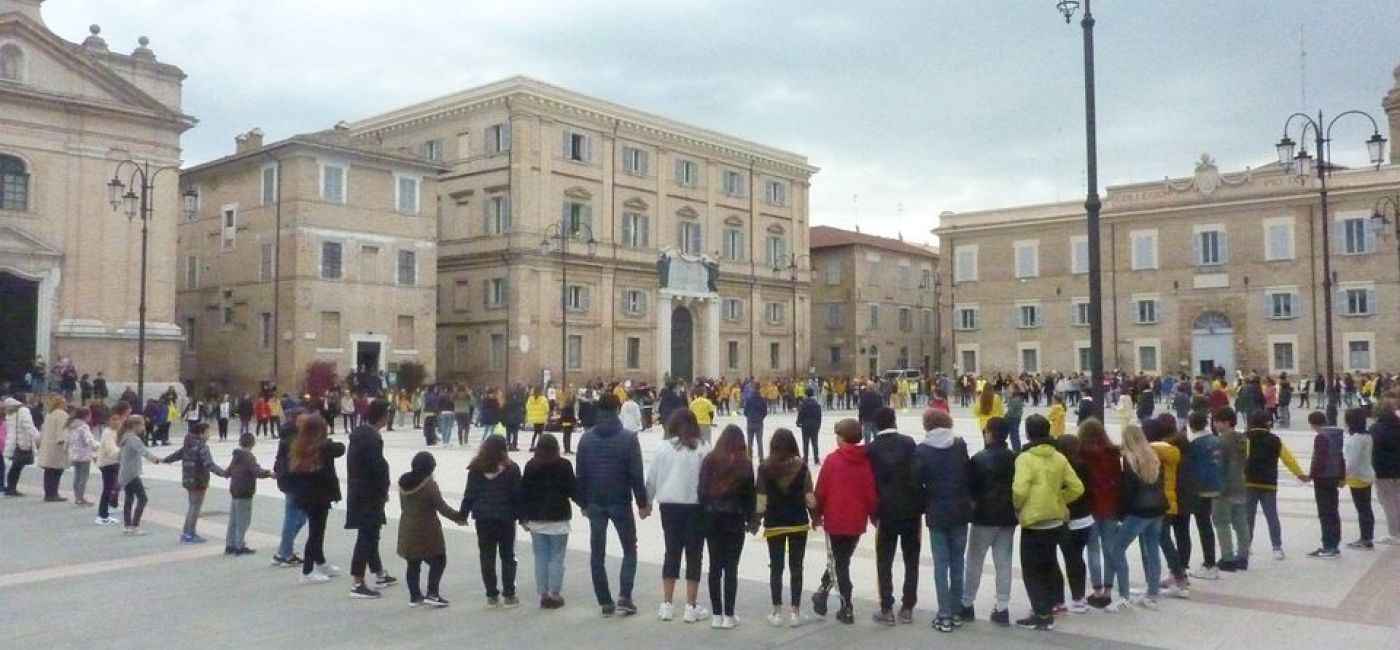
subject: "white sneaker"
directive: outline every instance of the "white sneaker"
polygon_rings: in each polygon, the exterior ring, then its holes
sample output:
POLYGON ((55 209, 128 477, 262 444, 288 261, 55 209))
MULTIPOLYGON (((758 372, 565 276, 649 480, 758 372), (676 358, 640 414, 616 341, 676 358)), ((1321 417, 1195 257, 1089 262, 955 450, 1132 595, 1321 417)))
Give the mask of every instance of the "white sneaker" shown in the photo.
POLYGON ((736 616, 724 616, 722 625, 723 629, 732 629, 737 628, 740 624, 740 619, 736 616))
POLYGON ((776 611, 769 614, 766 618, 770 625, 774 627, 782 627, 786 621, 784 616, 779 612, 776 611))
POLYGON ((1199 579, 1210 580, 1219 580, 1219 569, 1213 566, 1211 567, 1203 567, 1189 573, 1190 577, 1199 579))
POLYGON ((1088 607, 1086 602, 1082 600, 1075 601, 1071 601, 1067 606, 1067 609, 1070 613, 1081 614, 1088 612, 1088 607))
POLYGON ((683 616, 683 622, 688 623, 694 623, 701 620, 708 615, 708 611, 703 607, 696 605, 686 605, 683 616))
POLYGON ((797 628, 802 626, 811 621, 813 619, 808 615, 794 610, 790 615, 788 623, 788 627, 793 628, 797 628))
POLYGON ((1115 613, 1124 612, 1129 609, 1130 606, 1127 600, 1120 597, 1115 599, 1103 608, 1103 611, 1107 613, 1115 613))
POLYGON ((1185 588, 1179 587, 1174 584, 1162 589, 1161 594, 1164 596, 1172 597, 1176 598, 1189 599, 1190 595, 1189 588, 1185 588))
POLYGON ((674 605, 669 602, 662 602, 659 608, 658 615, 659 620, 664 621, 671 621, 674 617, 674 605))
POLYGON ((711 628, 714 629, 724 629, 725 619, 722 615, 712 615, 711 628))
POLYGON ((330 578, 326 575, 313 570, 311 573, 305 573, 300 575, 299 580, 299 585, 310 585, 321 584, 329 582, 330 578))
POLYGON ((1385 537, 1376 541, 1377 544, 1386 545, 1400 545, 1400 538, 1392 537, 1385 537))
POLYGON ((315 565, 314 570, 329 578, 332 578, 340 575, 341 571, 339 567, 326 563, 315 565))
POLYGON ((95 519, 94 524, 98 526, 110 526, 114 525, 118 523, 115 519, 109 518, 103 518, 99 517, 95 519))
POLYGON ((1276 560, 1282 560, 1286 559, 1285 553, 1282 548, 1275 548, 1272 552, 1273 558, 1276 560))
POLYGON ((1145 597, 1138 601, 1138 603, 1142 607, 1151 611, 1159 611, 1158 599, 1151 597, 1145 597))

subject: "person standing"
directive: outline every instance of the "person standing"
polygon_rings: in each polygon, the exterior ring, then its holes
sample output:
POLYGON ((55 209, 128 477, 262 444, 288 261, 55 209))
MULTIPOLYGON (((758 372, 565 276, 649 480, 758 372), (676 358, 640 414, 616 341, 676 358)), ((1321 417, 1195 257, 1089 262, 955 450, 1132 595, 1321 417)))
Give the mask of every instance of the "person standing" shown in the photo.
POLYGON ((483 442, 468 468, 468 478, 460 508, 461 517, 471 517, 475 520, 482 580, 486 592, 488 608, 513 608, 519 605, 516 592, 515 526, 520 514, 520 469, 509 457, 504 439, 493 435, 483 442), (497 581, 497 557, 500 561, 500 577, 497 581))
POLYGON ((875 519, 879 504, 879 499, 867 449, 861 442, 863 437, 862 425, 855 419, 843 419, 836 424, 837 449, 829 455, 819 474, 815 491, 817 503, 817 517, 826 531, 829 551, 828 566, 818 590, 813 596, 813 610, 819 616, 825 616, 827 596, 834 581, 840 596, 840 605, 835 617, 839 623, 849 625, 854 623, 850 574, 850 560, 869 523, 875 519))
POLYGON ((218 428, 219 442, 227 441, 229 422, 233 415, 233 405, 228 394, 223 394, 215 408, 215 414, 218 428))
POLYGON ((435 429, 442 446, 451 446, 454 442, 454 435, 456 423, 456 408, 451 390, 444 386, 439 388, 435 405, 436 416, 435 423, 435 429))
POLYGON ((694 414, 702 438, 708 446, 711 438, 715 408, 704 387, 695 388, 694 396, 689 405, 689 409, 694 414))
POLYGON ((874 420, 876 412, 886 404, 874 382, 867 382, 860 390, 857 402, 857 411, 862 430, 863 441, 868 444, 879 430, 874 420))
POLYGON ((306 513, 298 506, 295 491, 296 487, 290 478, 290 453, 291 447, 304 421, 305 415, 298 412, 292 414, 289 424, 278 434, 274 432, 273 436, 278 442, 274 463, 274 474, 279 491, 284 492, 284 517, 281 529, 279 546, 272 559, 272 566, 285 568, 300 567, 303 559, 295 553, 295 537, 306 524, 306 513))
POLYGON ((73 483, 74 505, 83 506, 92 504, 85 497, 86 486, 92 462, 97 454, 98 441, 92 434, 91 429, 87 422, 90 412, 88 407, 78 406, 65 426, 65 443, 70 463, 74 471, 73 483))
POLYGON ((1069 515, 1068 504, 1079 498, 1085 489, 1066 458, 1055 449, 1048 420, 1038 415, 1033 415, 1025 422, 1028 446, 1016 459, 1012 495, 1022 529, 1020 554, 1023 579, 1032 608, 1032 615, 1015 621, 1018 627, 1047 631, 1054 629, 1053 607, 1063 594, 1065 581, 1056 557, 1069 515))
POLYGON ((542 393, 540 387, 534 387, 525 404, 526 423, 534 430, 529 447, 529 451, 533 452, 539 437, 544 431, 549 419, 550 411, 550 402, 542 393))
POLYGON ((523 386, 517 386, 508 393, 505 399, 503 411, 503 422, 505 426, 509 451, 519 451, 519 432, 526 417, 526 394, 523 386))
POLYGON ((1246 506, 1251 542, 1254 538, 1254 526, 1256 510, 1262 507, 1268 528, 1274 560, 1286 559, 1282 544, 1281 522, 1277 511, 1278 467, 1280 461, 1302 482, 1307 483, 1310 479, 1302 470, 1291 452, 1278 436, 1270 431, 1270 416, 1261 406, 1249 412, 1247 419, 1249 428, 1246 432, 1248 454, 1245 467, 1246 479, 1246 506))
POLYGON ((4 455, 12 460, 4 484, 4 495, 11 497, 24 496, 18 489, 18 481, 24 468, 34 462, 35 443, 40 434, 35 424, 29 407, 24 403, 11 397, 5 397, 3 404, 6 414, 7 434, 4 446, 4 455))
POLYGON ((934 580, 938 609, 933 625, 937 631, 947 633, 962 625, 960 611, 964 590, 964 564, 969 524, 972 514, 972 495, 969 491, 969 456, 965 442, 952 433, 953 420, 948 413, 931 408, 923 412, 923 424, 926 434, 916 451, 920 485, 925 496, 925 515, 930 537, 934 568, 934 580))
POLYGON ((187 491, 188 505, 180 542, 187 544, 205 543, 205 539, 197 534, 197 523, 208 488, 211 473, 226 478, 228 473, 214 462, 207 444, 209 424, 205 422, 197 422, 192 425, 183 440, 180 449, 165 457, 162 462, 168 464, 181 461, 182 485, 187 491))
POLYGON ((123 504, 123 534, 129 536, 143 536, 147 533, 140 528, 141 518, 148 499, 141 477, 143 469, 143 459, 159 465, 161 460, 147 448, 140 436, 146 425, 141 416, 130 416, 123 424, 117 444, 120 448, 118 481, 125 493, 123 504))
POLYGON ((1005 403, 1004 418, 1008 432, 1011 449, 1018 453, 1022 450, 1021 433, 1021 425, 1023 417, 1025 402, 1024 392, 1020 382, 1014 382, 1009 390, 1009 397, 1005 403))
POLYGON ((1160 587, 1161 559, 1160 551, 1161 521, 1168 508, 1168 499, 1164 489, 1163 470, 1160 458, 1147 441, 1141 427, 1134 423, 1125 427, 1123 442, 1123 476, 1121 486, 1122 523, 1112 549, 1113 567, 1119 597, 1105 608, 1105 612, 1123 612, 1129 605, 1129 567, 1126 553, 1129 546, 1137 540, 1142 551, 1146 589, 1145 595, 1139 602, 1145 608, 1156 611, 1160 587))
POLYGON ((323 584, 339 574, 339 568, 327 563, 324 551, 324 540, 328 514, 332 504, 342 499, 340 484, 335 467, 335 460, 346 453, 345 445, 328 439, 328 426, 320 414, 305 414, 288 453, 289 478, 297 505, 305 515, 308 534, 303 553, 302 572, 299 580, 302 585, 323 584))
MULTIPOLYGON (((988 420, 994 417, 1003 418, 1006 412, 1004 404, 1001 397, 997 392, 993 384, 988 382, 977 397, 972 409, 973 414, 977 421, 978 430, 986 432, 988 420)), ((1019 438, 1019 431, 1015 442, 1012 446, 1013 452, 1019 452, 1020 447, 1019 438)), ((1012 437, 1009 428, 1009 423, 1002 420, 1007 427, 1007 436, 1012 437)))
POLYGON ((244 393, 238 401, 235 409, 240 425, 239 429, 240 441, 242 434, 251 433, 253 427, 252 423, 254 414, 254 402, 248 393, 244 393))
POLYGON ((756 450, 760 463, 763 459, 763 426, 769 410, 768 401, 761 393, 757 386, 751 386, 745 396, 743 403, 743 409, 746 422, 747 446, 751 449, 756 450))
POLYGON ((1312 558, 1335 559, 1340 556, 1341 529, 1339 491, 1346 474, 1344 451, 1345 440, 1341 428, 1327 426, 1325 413, 1314 411, 1308 415, 1309 425, 1315 430, 1309 476, 1312 480, 1321 533, 1321 546, 1307 555, 1312 558))
POLYGON ((1229 572, 1248 570, 1249 551, 1252 533, 1246 508, 1246 464, 1248 456, 1248 442, 1245 435, 1235 430, 1239 418, 1233 408, 1227 406, 1215 409, 1211 417, 1213 426, 1218 435, 1218 443, 1220 463, 1220 495, 1213 505, 1212 519, 1220 546, 1220 559, 1216 566, 1222 571, 1229 572), (1235 546, 1238 542, 1238 554, 1235 546))
POLYGON ((230 512, 226 531, 225 554, 234 556, 249 555, 256 552, 246 546, 246 532, 251 522, 253 498, 256 493, 256 480, 272 477, 272 472, 261 467, 252 452, 257 438, 252 433, 245 431, 239 436, 239 447, 232 452, 231 460, 226 468, 229 480, 229 490, 231 499, 230 512))
POLYGON ((1068 461, 1086 490, 1076 499, 1068 503, 1069 519, 1065 533, 1058 544, 1065 563, 1065 575, 1070 597, 1065 608, 1057 605, 1056 612, 1066 611, 1078 614, 1087 613, 1088 607, 1086 596, 1086 550, 1092 534, 1093 518, 1092 478, 1088 465, 1083 459, 1081 442, 1077 435, 1067 434, 1056 439, 1056 448, 1068 461))
POLYGON ((808 396, 801 404, 798 409, 796 419, 796 425, 802 433, 802 455, 804 462, 810 464, 814 463, 820 465, 820 452, 818 446, 818 437, 821 424, 822 408, 815 396, 808 396))
POLYGON ((1216 581, 1220 577, 1216 561, 1216 538, 1212 517, 1216 501, 1220 498, 1222 483, 1220 438, 1210 431, 1208 414, 1203 411, 1193 410, 1187 417, 1189 433, 1185 464, 1192 476, 1187 483, 1195 489, 1194 498, 1185 499, 1188 509, 1183 516, 1188 514, 1194 519, 1201 543, 1203 561, 1200 569, 1187 572, 1190 577, 1216 581))
POLYGON ((1395 399, 1386 399, 1378 404, 1376 422, 1371 426, 1372 450, 1372 465, 1375 476, 1375 491, 1387 521, 1387 535, 1378 542, 1387 545, 1400 545, 1400 415, 1395 399))
POLYGON ((916 445, 912 437, 897 432, 895 411, 888 407, 882 407, 874 413, 874 422, 879 432, 867 445, 870 462, 876 481, 879 503, 876 539, 876 555, 880 610, 871 616, 875 623, 889 626, 912 623, 913 609, 917 603, 919 558, 922 551, 920 521, 925 505, 915 465, 916 445), (893 562, 897 545, 902 550, 904 573, 901 606, 897 616, 893 610, 893 562))
POLYGON ((1347 544, 1347 548, 1372 551, 1375 520, 1372 505, 1372 486, 1375 481, 1375 473, 1372 464, 1372 441, 1367 426, 1368 413, 1366 409, 1350 409, 1343 415, 1347 430, 1343 448, 1345 468, 1345 484, 1349 491, 1358 516, 1359 536, 1357 540, 1347 544))
POLYGON ((380 589, 393 585, 397 581, 385 571, 380 557, 379 546, 381 531, 386 522, 385 505, 389 497, 389 465, 383 454, 383 440, 381 431, 387 426, 391 413, 390 403, 383 399, 376 399, 368 406, 365 419, 351 431, 346 459, 347 508, 345 528, 356 530, 356 539, 352 555, 350 571, 353 583, 349 593, 351 598, 372 599, 381 597, 380 589), (365 581, 366 567, 376 575, 374 588, 369 587, 365 581))
POLYGON ((580 439, 577 457, 578 501, 590 522, 590 568, 593 587, 603 617, 610 617, 619 612, 624 616, 634 615, 638 609, 632 598, 637 562, 637 539, 632 507, 635 499, 638 515, 644 520, 652 514, 645 484, 640 446, 635 432, 625 429, 617 415, 620 406, 615 396, 606 394, 598 400, 598 424, 580 439), (623 552, 619 582, 619 599, 613 600, 606 571, 607 535, 609 523, 616 529, 623 552))
POLYGON ((448 601, 440 595, 439 585, 447 563, 446 547, 439 514, 460 525, 465 522, 465 517, 446 503, 433 477, 436 461, 430 452, 420 451, 411 460, 411 470, 398 479, 401 509, 396 550, 407 563, 405 575, 411 607, 423 604, 439 608, 448 606, 448 601), (420 590, 420 572, 425 562, 429 570, 426 594, 420 590))
POLYGON ((541 609, 556 609, 564 606, 562 595, 562 585, 572 509, 571 502, 576 492, 576 479, 572 464, 561 456, 558 439, 551 434, 543 434, 537 444, 534 457, 526 463, 520 485, 520 517, 523 526, 531 535, 534 558, 536 585, 541 609))
POLYGON ((67 451, 65 427, 70 417, 66 409, 66 400, 61 396, 56 394, 49 397, 47 412, 38 437, 35 441, 37 464, 43 471, 44 502, 67 502, 67 497, 59 495, 59 486, 63 472, 70 464, 69 456, 67 451))
POLYGON ((734 611, 738 582, 737 570, 743 547, 745 530, 756 533, 754 468, 740 430, 734 424, 725 428, 712 451, 702 461, 697 489, 710 560, 708 587, 713 615, 711 627, 715 629, 734 629, 740 622, 734 611))
POLYGON ((985 447, 971 458, 967 471, 968 490, 972 498, 971 525, 965 563, 961 608, 956 620, 969 622, 975 619, 974 604, 978 593, 987 552, 991 550, 995 573, 995 604, 989 619, 996 625, 1010 626, 1009 609, 1012 585, 1012 560, 1015 531, 1018 519, 1013 500, 1013 485, 1016 457, 1007 444, 1004 421, 999 417, 989 418, 983 435, 985 447))
POLYGON ((701 463, 710 450, 690 410, 682 409, 672 414, 672 420, 665 429, 672 435, 660 444, 647 474, 646 485, 649 501, 658 504, 664 537, 664 556, 662 568, 662 602, 659 607, 658 619, 669 622, 674 616, 674 593, 683 555, 685 560, 686 604, 683 613, 683 622, 695 623, 709 614, 697 603, 704 542, 703 518, 699 503, 698 486, 701 463))
POLYGON ((119 401, 112 409, 101 430, 95 461, 102 478, 102 490, 99 500, 97 517, 94 523, 100 526, 115 526, 119 521, 110 517, 111 508, 119 507, 120 488, 118 480, 120 449, 118 445, 119 432, 126 419, 131 413, 131 406, 126 401, 119 401))
MULTIPOLYGON (((799 455, 795 438, 790 430, 782 428, 776 430, 771 440, 769 457, 758 467, 756 514, 762 519, 769 555, 769 584, 773 609, 767 620, 774 627, 799 627, 808 620, 800 611, 803 583, 803 566, 810 524, 810 512, 816 505, 811 475, 807 463, 799 455), (790 608, 785 616, 783 612, 783 573, 786 562, 790 578, 790 608)), ((809 394, 803 401, 814 401, 815 397, 809 394)))

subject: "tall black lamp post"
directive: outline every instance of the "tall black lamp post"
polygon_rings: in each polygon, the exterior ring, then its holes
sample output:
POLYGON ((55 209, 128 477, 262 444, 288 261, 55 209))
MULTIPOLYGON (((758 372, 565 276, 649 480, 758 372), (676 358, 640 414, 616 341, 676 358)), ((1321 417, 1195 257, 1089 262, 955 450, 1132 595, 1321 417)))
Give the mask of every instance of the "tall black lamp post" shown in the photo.
POLYGON ((1302 178, 1315 174, 1319 181, 1324 296, 1323 305, 1324 310, 1326 402, 1325 412, 1329 425, 1337 425, 1339 396, 1335 384, 1336 380, 1333 311, 1333 280, 1331 266, 1331 238, 1330 231, 1328 178, 1332 171, 1330 147, 1332 129, 1341 118, 1351 115, 1365 117, 1373 126, 1373 134, 1366 142, 1370 160, 1378 169, 1384 160, 1385 138, 1380 135, 1377 121, 1364 111, 1351 110, 1338 114, 1328 122, 1320 110, 1315 117, 1302 113, 1295 113, 1285 120, 1283 137, 1275 146, 1280 165, 1302 178), (1289 128, 1297 124, 1299 138, 1304 144, 1299 150, 1289 135, 1289 128), (1308 152, 1306 142, 1311 134, 1317 156, 1316 163, 1308 152))
MULTIPOLYGON (((1087 193, 1085 202, 1087 239, 1089 262, 1089 302, 1091 394, 1094 416, 1102 420, 1104 413, 1104 388, 1100 222, 1101 201, 1098 193, 1096 115, 1093 28, 1096 23, 1091 11, 1091 0, 1084 0, 1081 22, 1083 36, 1086 137, 1086 161, 1087 193)), ((1059 0, 1056 5, 1068 24, 1082 3, 1076 0, 1059 0)))
POLYGON ((560 385, 567 388, 568 356, 568 322, 569 302, 568 267, 569 241, 580 240, 586 245, 588 258, 595 256, 597 243, 590 226, 585 223, 572 221, 566 218, 547 227, 540 245, 541 255, 547 255, 552 251, 557 251, 560 260, 561 274, 560 300, 561 314, 561 360, 560 385))
POLYGON ((798 366, 798 271, 805 265, 810 267, 811 257, 807 254, 782 254, 773 260, 772 272, 776 275, 780 275, 784 270, 788 271, 792 290, 792 303, 793 307, 792 316, 792 376, 794 380, 800 377, 798 366))
MULTIPOLYGON (((164 172, 171 171, 178 174, 179 166, 152 166, 150 162, 127 159, 119 162, 110 181, 107 185, 109 202, 114 211, 121 209, 130 220, 139 216, 141 223, 141 247, 138 319, 137 392, 138 403, 132 407, 139 409, 144 402, 144 388, 146 355, 147 289, 149 225, 153 215, 152 197, 156 180, 164 172), (125 172, 128 181, 123 182, 122 177, 125 172)), ((191 188, 182 193, 182 208, 186 217, 192 217, 198 209, 198 194, 191 188)))

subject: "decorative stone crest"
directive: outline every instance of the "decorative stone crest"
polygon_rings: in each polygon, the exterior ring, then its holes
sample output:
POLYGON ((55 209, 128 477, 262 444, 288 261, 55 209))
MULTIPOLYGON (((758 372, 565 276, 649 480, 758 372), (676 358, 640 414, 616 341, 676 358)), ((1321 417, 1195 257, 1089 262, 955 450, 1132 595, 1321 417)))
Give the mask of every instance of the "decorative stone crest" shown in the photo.
POLYGON ((1213 158, 1208 153, 1203 153, 1195 166, 1194 177, 1183 183, 1175 183, 1169 178, 1164 180, 1164 184, 1168 190, 1176 192, 1186 192, 1195 189, 1204 195, 1209 196, 1222 187, 1237 187, 1248 183, 1253 173, 1250 169, 1238 174, 1226 175, 1221 173, 1213 158))

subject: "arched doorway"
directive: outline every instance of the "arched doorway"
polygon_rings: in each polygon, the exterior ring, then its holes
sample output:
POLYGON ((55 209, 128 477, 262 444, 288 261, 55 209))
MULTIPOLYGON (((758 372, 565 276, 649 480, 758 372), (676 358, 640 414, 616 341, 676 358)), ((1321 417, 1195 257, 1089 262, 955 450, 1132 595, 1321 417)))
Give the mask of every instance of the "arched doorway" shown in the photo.
POLYGON ((36 355, 39 291, 40 282, 7 272, 0 271, 0 326, 0 332, 4 332, 4 344, 0 346, 0 383, 7 382, 16 383, 23 380, 26 371, 31 367, 36 355))
POLYGON ((671 325, 671 379, 688 382, 694 379, 694 321, 692 313, 686 306, 676 306, 672 314, 671 325))
POLYGON ((1232 323, 1228 316, 1218 311, 1204 311, 1193 322, 1192 341, 1193 370, 1198 374, 1209 376, 1222 373, 1227 377, 1232 375, 1236 369, 1235 360, 1234 332, 1232 323))

